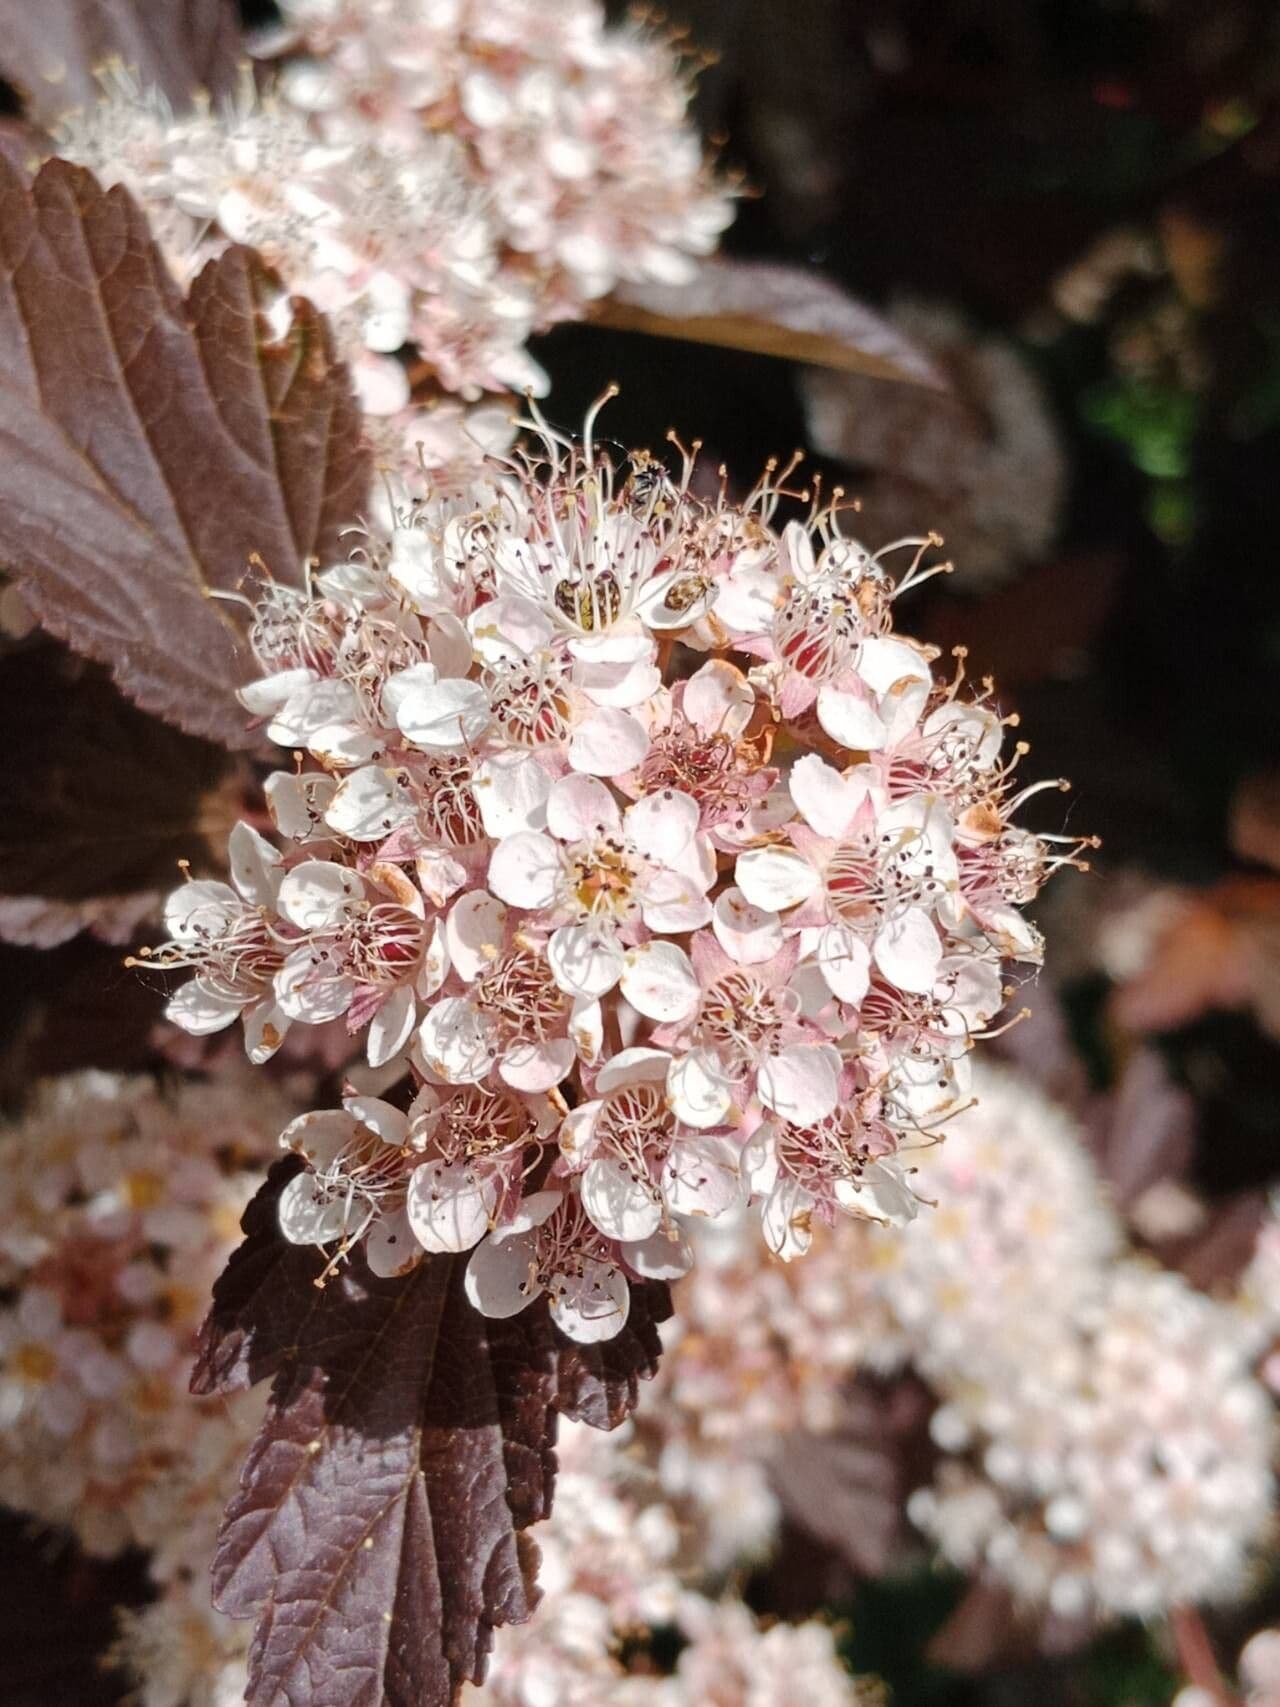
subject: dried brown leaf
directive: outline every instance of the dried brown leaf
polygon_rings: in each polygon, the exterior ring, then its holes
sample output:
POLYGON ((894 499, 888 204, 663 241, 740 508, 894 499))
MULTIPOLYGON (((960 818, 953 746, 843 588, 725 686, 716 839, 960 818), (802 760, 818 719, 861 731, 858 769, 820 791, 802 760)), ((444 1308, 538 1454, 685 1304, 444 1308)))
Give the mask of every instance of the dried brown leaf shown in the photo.
POLYGON ((488 1321, 472 1308, 461 1289, 466 1257, 429 1257, 404 1280, 378 1281, 356 1255, 321 1289, 315 1283, 323 1261, 315 1251, 283 1245, 275 1226, 275 1199, 297 1162, 279 1164, 244 1217, 245 1239, 216 1288, 193 1383, 198 1392, 226 1391, 274 1373, 269 1411, 224 1524, 214 1571, 216 1603, 234 1616, 260 1616, 251 1658, 250 1707, 446 1707, 466 1679, 479 1680, 495 1626, 528 1619, 536 1602, 536 1549, 521 1532, 551 1510, 556 1411, 611 1427, 633 1407, 639 1378, 654 1372, 659 1348, 654 1323, 666 1310, 665 1287, 637 1286, 629 1328, 608 1348, 573 1347, 553 1329, 543 1299, 509 1322, 488 1321))
POLYGON ((786 358, 793 361, 943 390, 946 385, 933 361, 887 321, 817 272, 774 262, 714 259, 703 262, 693 283, 683 286, 626 284, 597 308, 595 318, 601 323, 619 329, 786 358))
POLYGON ((28 118, 44 124, 98 96, 97 70, 114 59, 134 73, 142 85, 159 87, 175 106, 185 106, 199 88, 219 95, 233 88, 242 52, 236 9, 229 0, 65 0, 0 0, 0 74, 18 89, 28 118))
POLYGON ((252 252, 234 248, 204 269, 185 304, 150 238, 144 217, 123 189, 102 190, 89 174, 60 160, 44 166, 32 184, 0 159, 0 552, 41 622, 78 651, 107 664, 128 698, 190 732, 238 746, 249 741, 230 690, 249 673, 249 661, 228 608, 205 594, 237 587, 257 551, 281 581, 297 582, 305 559, 330 547, 362 498, 367 471, 357 407, 321 316, 302 299, 292 299, 290 325, 279 334, 265 311, 280 304, 281 285, 252 252))

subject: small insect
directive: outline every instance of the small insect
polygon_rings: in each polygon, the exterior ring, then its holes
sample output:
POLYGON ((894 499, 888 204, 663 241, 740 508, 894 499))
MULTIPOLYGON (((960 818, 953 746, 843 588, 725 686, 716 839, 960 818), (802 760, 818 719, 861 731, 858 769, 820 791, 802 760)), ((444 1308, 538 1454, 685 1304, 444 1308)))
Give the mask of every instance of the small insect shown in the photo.
POLYGON ((599 631, 612 622, 619 614, 622 604, 622 593, 616 577, 612 570, 605 570, 589 578, 580 580, 562 579, 556 584, 553 595, 556 608, 570 621, 587 633, 599 631))

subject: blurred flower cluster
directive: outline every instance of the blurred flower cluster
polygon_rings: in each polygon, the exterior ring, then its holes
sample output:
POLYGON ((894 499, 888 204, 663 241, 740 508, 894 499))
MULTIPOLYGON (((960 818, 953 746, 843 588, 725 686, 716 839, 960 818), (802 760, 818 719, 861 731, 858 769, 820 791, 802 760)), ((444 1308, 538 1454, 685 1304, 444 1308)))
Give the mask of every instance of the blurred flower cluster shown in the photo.
MULTIPOLYGON (((674 281, 692 276, 693 256, 710 253, 731 216, 731 199, 712 177, 688 117, 689 75, 669 42, 634 25, 609 28, 596 0, 551 8, 508 0, 468 0, 445 4, 286 6, 287 26, 259 47, 291 56, 261 96, 247 77, 235 99, 180 112, 118 68, 105 75, 101 100, 67 114, 54 133, 57 152, 131 191, 145 206, 169 264, 184 283, 230 242, 251 245, 298 292, 329 315, 370 415, 399 416, 410 404, 410 373, 396 354, 409 346, 438 388, 473 399, 488 391, 546 389, 546 375, 523 347, 531 331, 582 314, 621 279, 674 281)), ((468 449, 459 414, 447 409, 433 436, 448 422, 454 455, 468 449)), ((286 300, 267 309, 287 322, 286 300)))
POLYGON ((241 1453, 262 1405, 258 1396, 201 1405, 187 1395, 195 1333, 286 1105, 267 1087, 248 1094, 243 1073, 163 1092, 148 1080, 87 1072, 41 1086, 24 1120, 4 1133, 0 1266, 6 1301, 0 1305, 0 1498, 45 1524, 68 1527, 89 1553, 108 1557, 131 1545, 158 1548, 192 1545, 188 1522, 203 1511, 205 1544, 226 1491, 226 1467, 241 1453))

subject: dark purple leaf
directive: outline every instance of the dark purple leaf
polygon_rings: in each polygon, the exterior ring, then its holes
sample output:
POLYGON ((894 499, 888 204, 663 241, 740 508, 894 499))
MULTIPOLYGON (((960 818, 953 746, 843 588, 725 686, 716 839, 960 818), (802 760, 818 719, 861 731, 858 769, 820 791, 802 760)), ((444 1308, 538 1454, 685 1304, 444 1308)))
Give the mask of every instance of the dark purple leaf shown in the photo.
POLYGON ((595 312, 599 322, 621 329, 787 358, 794 361, 938 389, 946 385, 930 358, 885 320, 817 272, 774 262, 715 259, 703 262, 694 281, 687 285, 624 285, 595 312))
POLYGON ((245 1240, 217 1285, 192 1384, 197 1392, 229 1391, 272 1373, 275 1381, 268 1414, 225 1521, 214 1569, 216 1603, 234 1616, 260 1616, 251 1659, 250 1707, 446 1707, 466 1679, 479 1680, 495 1626, 528 1619, 536 1602, 536 1550, 521 1532, 551 1510, 556 1412, 609 1427, 634 1406, 638 1379, 655 1372, 659 1348, 655 1322, 668 1310, 665 1287, 636 1286, 630 1325, 608 1348, 583 1349, 557 1335, 542 1300, 507 1322, 488 1321, 472 1309, 461 1288, 467 1258, 429 1257, 404 1280, 378 1281, 357 1254, 319 1288, 319 1253, 284 1245, 274 1227, 277 1195, 298 1164, 279 1163, 245 1215, 245 1240))
POLYGON ((28 118, 44 124, 98 96, 96 72, 113 59, 132 72, 143 85, 159 87, 175 106, 185 106, 199 88, 218 95, 233 89, 243 49, 233 0, 0 0, 0 74, 18 89, 28 118))
POLYGON ((8 656, 0 666, 0 721, 24 732, 7 759, 4 813, 0 815, 0 938, 30 946, 51 947, 86 928, 106 941, 125 943, 179 877, 177 860, 187 858, 198 876, 225 869, 224 845, 243 791, 242 763, 211 743, 191 737, 139 711, 121 696, 104 672, 47 641, 8 656))
POLYGON ((367 471, 357 407, 321 316, 306 302, 293 298, 289 330, 277 336, 264 312, 282 288, 252 252, 234 248, 204 269, 185 304, 155 248, 140 210, 119 187, 104 193, 89 174, 60 160, 44 166, 32 185, 0 159, 0 551, 40 621, 77 650, 107 665, 129 699, 190 732, 239 746, 249 742, 231 691, 252 669, 229 606, 206 595, 239 586, 257 552, 281 581, 298 582, 305 558, 330 548, 362 499, 367 471))

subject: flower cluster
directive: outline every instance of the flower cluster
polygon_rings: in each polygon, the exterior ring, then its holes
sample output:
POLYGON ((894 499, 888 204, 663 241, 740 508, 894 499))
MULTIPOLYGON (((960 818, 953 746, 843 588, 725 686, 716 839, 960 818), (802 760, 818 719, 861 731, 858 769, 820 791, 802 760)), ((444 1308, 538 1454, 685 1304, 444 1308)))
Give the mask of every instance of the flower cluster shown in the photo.
MULTIPOLYGON (((171 268, 184 282, 230 243, 248 243, 279 271, 289 291, 304 295, 330 316, 367 410, 380 417, 404 409, 410 400, 407 371, 393 354, 411 342, 444 388, 475 397, 484 389, 543 387, 545 376, 522 347, 533 322, 531 299, 500 277, 491 218, 484 191, 467 177, 459 149, 446 137, 426 138, 410 158, 387 156, 372 137, 323 143, 291 106, 247 88, 233 105, 175 115, 159 97, 118 76, 107 81, 100 102, 67 117, 56 134, 59 154, 91 169, 103 183, 122 183, 144 206, 171 268)), ((270 310, 286 330, 289 310, 286 296, 270 310)))
POLYGON ((831 1630, 817 1622, 766 1627, 736 1598, 711 1599, 691 1586, 675 1563, 679 1538, 675 1513, 660 1497, 651 1472, 623 1432, 607 1436, 579 1425, 561 1425, 556 1507, 541 1532, 543 1601, 530 1625, 498 1630, 488 1677, 483 1687, 463 1690, 465 1707, 561 1707, 707 1707, 853 1707, 865 1696, 839 1660, 831 1630), (675 1627, 686 1643, 673 1676, 658 1675, 651 1659, 628 1673, 617 1651, 627 1638, 642 1656, 648 1633, 655 1626, 675 1627))
POLYGON ((486 1314, 513 1314, 545 1290, 557 1322, 575 1338, 610 1338, 627 1318, 629 1276, 677 1277, 691 1262, 683 1224, 755 1201, 769 1248, 789 1260, 840 1213, 903 1224, 918 1210, 901 1150, 924 1147, 968 1097, 970 1048, 1004 1004, 1003 961, 1037 961, 1041 940, 1019 911, 1054 866, 1079 855, 1012 825, 1018 805, 990 687, 934 679, 930 650, 892 633, 895 597, 919 581, 930 539, 899 542, 911 557, 902 578, 842 532, 838 501, 778 527, 785 478, 772 466, 743 504, 694 495, 692 455, 676 476, 642 453, 616 466, 593 447, 591 416, 581 445, 540 426, 543 451, 509 461, 475 502, 439 499, 401 512, 397 528, 296 591, 268 584, 254 608, 252 644, 264 674, 241 690, 243 705, 298 762, 267 780, 267 799, 282 848, 244 824, 231 836, 231 883, 189 882, 168 900, 169 941, 150 962, 195 969, 168 1010, 190 1032, 217 1031, 242 1014, 251 1057, 268 1057, 291 1024, 344 1020, 377 1068, 405 1059, 418 1089, 408 1110, 362 1094, 294 1122, 283 1139, 310 1164, 281 1199, 286 1234, 345 1252, 361 1238, 377 1272, 398 1273, 423 1252, 470 1251, 469 1294, 486 1314))
POLYGON ((587 304, 623 280, 680 283, 693 275, 693 256, 711 253, 731 216, 731 198, 710 174, 689 117, 691 71, 669 40, 633 21, 610 27, 597 0, 443 0, 283 0, 283 26, 260 41, 260 54, 289 56, 278 79, 281 98, 306 115, 327 142, 377 137, 379 144, 411 163, 444 131, 460 142, 467 179, 485 190, 509 290, 532 299, 538 325, 581 316, 587 304))
POLYGON ((207 1421, 227 1427, 227 1406, 199 1406, 186 1395, 194 1338, 212 1282, 237 1238, 238 1220, 282 1113, 274 1096, 248 1095, 242 1076, 162 1096, 150 1082, 87 1073, 44 1086, 25 1122, 5 1132, 4 1213, 0 1257, 8 1300, 0 1308, 0 1499, 46 1523, 68 1525, 87 1550, 107 1556, 130 1544, 155 1545, 179 1529, 175 1488, 201 1476, 207 1421))
POLYGON ((956 1563, 990 1569, 1022 1599, 1068 1616, 1090 1613, 1153 1616, 1183 1602, 1228 1599, 1240 1592, 1270 1521, 1274 1492, 1271 1468, 1272 1418, 1269 1397, 1253 1379, 1229 1310, 1193 1290, 1181 1277, 1128 1260, 1113 1267, 1101 1298, 1073 1318, 1052 1367, 1028 1370, 1019 1386, 961 1391, 934 1421, 939 1438, 952 1452, 976 1454, 975 1465, 956 1457, 943 1462, 934 1486, 913 1496, 910 1512, 956 1563))

